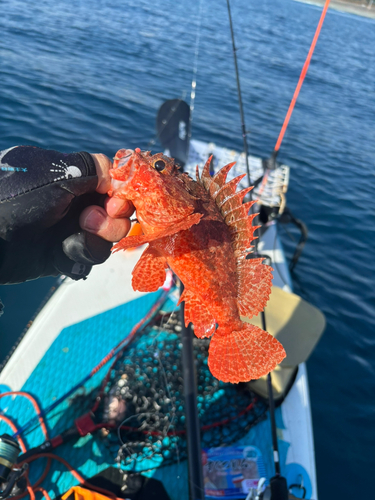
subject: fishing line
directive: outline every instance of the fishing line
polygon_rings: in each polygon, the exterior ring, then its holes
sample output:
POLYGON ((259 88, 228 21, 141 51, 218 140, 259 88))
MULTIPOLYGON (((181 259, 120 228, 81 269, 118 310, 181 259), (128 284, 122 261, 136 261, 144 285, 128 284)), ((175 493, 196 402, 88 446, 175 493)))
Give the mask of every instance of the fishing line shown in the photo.
MULTIPOLYGON (((176 302, 171 313, 165 312, 161 315, 160 326, 160 330, 159 332, 151 344, 155 344, 158 339, 158 337, 162 334, 163 328, 167 327, 170 323, 171 319, 174 315, 178 307, 176 302), (164 323, 164 319, 167 315, 168 316, 168 320, 164 323)), ((173 286, 177 286, 176 276, 175 275, 171 269, 170 272, 172 274, 173 286)))
MULTIPOLYGON (((173 426, 172 435, 177 439, 177 435, 174 423, 176 419, 176 405, 173 401, 169 386, 167 379, 165 368, 163 364, 162 360, 159 354, 160 350, 157 350, 159 366, 160 366, 163 374, 164 384, 168 398, 171 401, 172 407, 171 406, 172 417, 166 430, 166 435, 168 437, 169 429, 173 426)), ((161 318, 160 325, 160 330, 153 341, 152 345, 156 344, 158 339, 162 333, 164 328, 168 326, 178 307, 176 302, 173 308, 172 312, 168 316, 168 320, 164 324, 164 319, 167 314, 168 313, 164 313, 161 318)), ((178 440, 176 439, 174 443, 176 454, 177 467, 180 468, 180 457, 178 445, 178 440)), ((171 270, 173 283, 175 286, 177 283, 176 276, 171 270)))
MULTIPOLYGON (((176 403, 173 401, 169 386, 167 379, 166 372, 160 356, 158 358, 159 364, 162 368, 164 381, 167 394, 170 400, 172 405, 171 409, 172 413, 172 417, 166 432, 167 436, 169 431, 169 430, 174 423, 176 419, 176 403)), ((177 468, 179 469, 181 464, 180 463, 180 456, 178 444, 178 440, 176 438, 174 441, 174 445, 176 453, 177 468)), ((163 321, 161 323, 161 330, 159 335, 161 334, 163 327, 168 326, 171 318, 174 314, 177 308, 177 304, 176 304, 166 323, 163 326, 163 321)), ((175 426, 173 426, 173 437, 177 438, 177 434, 176 431, 175 426)), ((162 319, 163 320, 165 316, 165 314, 162 319)), ((174 278, 174 282, 176 281, 174 278)), ((179 476, 176 477, 179 478, 179 476)))
POLYGON ((176 453, 177 469, 179 469, 181 464, 180 463, 180 457, 178 444, 177 435, 174 423, 176 419, 176 404, 173 400, 169 387, 168 383, 165 368, 159 356, 159 363, 162 368, 166 391, 172 405, 171 412, 172 410, 172 417, 169 424, 168 428, 166 430, 166 435, 168 435, 169 430, 173 424, 173 429, 172 434, 175 439, 174 441, 174 445, 176 453))
MULTIPOLYGON (((288 498, 285 494, 286 488, 286 479, 280 475, 279 459, 278 444, 276 430, 276 424, 274 412, 274 402, 272 388, 271 373, 268 373, 267 379, 269 407, 271 426, 274 456, 275 476, 270 480, 282 485, 282 490, 280 490, 280 499, 288 498)), ((247 134, 242 101, 239 75, 236 52, 230 5, 229 0, 227 0, 228 13, 229 17, 232 42, 234 60, 237 84, 241 123, 247 172, 249 183, 251 186, 251 178, 248 157, 247 134)), ((258 240, 257 238, 252 241, 254 245, 254 253, 249 256, 256 257, 263 257, 258 254, 258 240)), ((264 310, 260 314, 263 331, 267 331, 266 318, 264 310)), ((254 208, 252 205, 251 209, 251 213, 254 214, 254 208)), ((250 200, 252 200, 252 194, 250 191, 250 200)), ((268 170, 265 175, 268 177, 268 170)), ((275 152, 275 158, 277 153, 275 152)))
MULTIPOLYGON (((158 355, 158 361, 162 371, 164 380, 165 387, 168 397, 171 402, 172 406, 171 407, 172 417, 166 430, 166 435, 168 435, 169 430, 174 423, 176 419, 176 404, 173 400, 168 383, 165 369, 160 356, 158 355)), ((176 304, 166 323, 163 326, 163 320, 166 314, 164 314, 161 321, 160 332, 155 338, 152 344, 156 343, 156 340, 161 334, 164 328, 169 324, 171 318, 174 314, 177 308, 177 304, 176 304)), ((176 439, 174 443, 176 454, 177 467, 180 468, 180 457, 178 445, 178 440, 176 439)), ((177 435, 176 430, 174 425, 173 427, 172 435, 177 439, 177 435)), ((156 352, 159 354, 159 350, 156 352)))
MULTIPOLYGON (((145 416, 148 417, 150 416, 150 412, 146 412, 148 413, 141 413, 132 415, 124 419, 119 425, 117 429, 117 435, 119 440, 121 444, 121 446, 126 446, 126 443, 123 442, 121 436, 121 432, 120 432, 123 425, 128 421, 134 418, 145 416)), ((137 428, 138 431, 141 428, 137 428)))
MULTIPOLYGON (((201 27, 202 11, 202 0, 200 0, 199 5, 198 16, 197 31, 195 45, 193 68, 193 72, 190 95, 190 105, 189 124, 188 128, 189 132, 189 140, 191 137, 191 128, 193 113, 195 105, 196 88, 198 65, 198 61, 200 42, 201 27)), ((176 106, 173 106, 170 110, 168 116, 163 120, 162 127, 157 132, 155 136, 147 143, 147 148, 150 148, 155 145, 156 142, 163 132, 168 125, 172 117, 177 110, 180 102, 184 101, 187 93, 185 89, 181 96, 178 100, 179 101, 176 106)))
POLYGON ((191 86, 190 101, 190 106, 189 125, 188 129, 189 131, 189 139, 191 138, 192 124, 193 113, 195 104, 196 89, 196 85, 198 65, 198 61, 200 41, 201 26, 202 10, 202 0, 200 0, 199 4, 198 21, 196 38, 195 47, 194 59, 193 68, 193 74, 191 86))
MULTIPOLYGON (((171 402, 171 413, 172 413, 170 421, 165 433, 164 437, 168 436, 169 430, 173 425, 172 436, 177 438, 176 430, 174 425, 176 418, 176 404, 177 403, 173 402, 172 396, 170 391, 165 369, 161 359, 159 355, 159 349, 158 352, 158 359, 159 365, 163 374, 164 383, 167 394, 171 402)), ((179 453, 178 442, 176 438, 174 445, 175 445, 177 466, 180 467, 180 457, 179 453)), ((177 306, 173 309, 175 310, 177 306)), ((160 330, 159 336, 161 334, 160 330)))
POLYGON ((297 243, 296 240, 290 231, 286 229, 285 225, 283 223, 281 226, 287 235, 289 236, 290 240, 294 242, 295 243, 297 243))
POLYGON ((170 323, 171 318, 176 311, 177 307, 177 305, 176 304, 171 314, 164 313, 162 316, 161 321, 161 330, 169 325, 170 323), (166 322, 164 324, 164 319, 167 315, 168 317, 168 318, 166 322))
POLYGON ((282 142, 298 97, 301 88, 307 72, 317 41, 319 37, 320 33, 325 17, 327 11, 329 6, 330 0, 326 0, 316 31, 303 67, 292 99, 277 141, 272 155, 271 159, 275 160, 280 148, 282 142))

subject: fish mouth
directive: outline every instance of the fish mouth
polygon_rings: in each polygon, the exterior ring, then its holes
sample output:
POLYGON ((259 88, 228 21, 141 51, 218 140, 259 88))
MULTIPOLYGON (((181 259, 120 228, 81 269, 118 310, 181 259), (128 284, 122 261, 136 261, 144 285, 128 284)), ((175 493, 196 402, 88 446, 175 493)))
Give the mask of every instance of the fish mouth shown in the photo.
POLYGON ((135 165, 133 161, 128 161, 134 156, 134 150, 128 149, 123 150, 120 158, 116 156, 113 160, 118 160, 110 171, 110 176, 112 177, 111 184, 112 189, 109 194, 112 196, 116 197, 117 192, 121 192, 122 195, 126 191, 128 186, 132 180, 135 172, 135 165))
POLYGON ((117 165, 113 167, 113 170, 117 170, 117 169, 125 166, 134 152, 135 151, 131 149, 127 149, 125 150, 120 150, 122 154, 121 154, 120 158, 117 157, 117 153, 116 155, 114 159, 114 160, 118 160, 118 161, 117 165))

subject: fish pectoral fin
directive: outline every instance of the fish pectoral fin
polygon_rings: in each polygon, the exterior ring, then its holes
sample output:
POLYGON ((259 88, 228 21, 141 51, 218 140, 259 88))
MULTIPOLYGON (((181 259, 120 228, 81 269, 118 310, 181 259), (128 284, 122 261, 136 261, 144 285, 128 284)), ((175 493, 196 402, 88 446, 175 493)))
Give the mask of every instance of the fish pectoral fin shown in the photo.
POLYGON ((272 267, 262 264, 263 258, 249 259, 244 258, 237 262, 238 288, 237 295, 237 299, 240 315, 249 317, 250 318, 263 310, 268 300, 271 293, 272 283, 272 267))
POLYGON ((209 350, 208 365, 211 372, 216 378, 224 382, 238 383, 241 382, 247 382, 253 379, 257 379, 267 374, 271 371, 285 358, 286 354, 282 345, 270 334, 256 326, 243 323, 241 330, 233 331, 220 329, 220 326, 210 342, 209 350))
POLYGON ((143 252, 143 253, 132 272, 132 286, 135 291, 148 292, 152 292, 157 290, 164 284, 166 277, 166 271, 167 263, 165 258, 156 250, 150 246, 143 252))
POLYGON ((190 322, 194 324, 194 333, 199 338, 210 337, 215 331, 216 327, 216 323, 215 319, 203 302, 191 292, 185 289, 180 298, 179 303, 185 300, 185 325, 188 326, 190 322))
POLYGON ((120 250, 124 250, 136 247, 176 233, 180 231, 186 230, 195 224, 198 224, 203 215, 204 214, 195 213, 188 216, 181 221, 174 224, 158 232, 150 234, 145 234, 137 236, 129 236, 122 239, 116 244, 112 248, 112 252, 116 252, 120 250))

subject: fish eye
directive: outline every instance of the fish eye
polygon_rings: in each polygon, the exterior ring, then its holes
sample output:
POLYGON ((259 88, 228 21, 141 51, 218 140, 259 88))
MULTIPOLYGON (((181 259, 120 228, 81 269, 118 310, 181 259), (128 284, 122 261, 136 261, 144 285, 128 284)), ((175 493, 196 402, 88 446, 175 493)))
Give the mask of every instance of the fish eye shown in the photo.
POLYGON ((157 160, 153 165, 154 168, 159 172, 163 171, 165 168, 165 161, 161 160, 157 160))

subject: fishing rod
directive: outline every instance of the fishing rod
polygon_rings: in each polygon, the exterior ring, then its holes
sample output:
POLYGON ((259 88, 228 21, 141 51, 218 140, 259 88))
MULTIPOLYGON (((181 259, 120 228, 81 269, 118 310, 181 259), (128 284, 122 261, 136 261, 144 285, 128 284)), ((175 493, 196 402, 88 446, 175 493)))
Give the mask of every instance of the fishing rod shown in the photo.
MULTIPOLYGON (((188 461, 189 500, 205 500, 205 490, 203 473, 200 428, 197 403, 197 382, 196 371, 193 347, 193 333, 191 328, 191 324, 185 327, 185 301, 182 301, 180 305, 182 356, 182 375, 185 404, 186 426, 187 455, 188 461)), ((186 125, 186 161, 188 158, 188 152, 191 135, 192 122, 196 91, 196 79, 197 73, 202 11, 202 0, 200 0, 199 5, 198 22, 194 58, 193 75, 191 87, 190 104, 188 118, 186 125)), ((180 298, 184 289, 182 281, 180 279, 180 298)))
MULTIPOLYGON (((180 303, 180 309, 182 333, 182 353, 183 383, 185 403, 188 460, 189 492, 189 500, 204 500, 205 496, 202 462, 202 456, 200 434, 200 429, 197 405, 197 386, 196 375, 191 326, 185 327, 185 302, 180 303)), ((180 294, 182 294, 184 286, 180 280, 180 294)))
POLYGON ((324 20, 329 6, 330 0, 325 0, 325 4, 317 27, 306 59, 304 64, 294 93, 287 112, 275 146, 270 158, 266 162, 266 167, 270 170, 276 169, 276 159, 292 114, 298 97, 310 64, 311 59, 314 52, 317 41, 319 37, 324 20))
MULTIPOLYGON (((238 98, 239 102, 240 113, 242 133, 246 166, 247 173, 249 184, 250 186, 251 184, 250 169, 248 159, 248 153, 247 134, 243 107, 239 73, 237 59, 237 55, 236 53, 237 49, 235 45, 234 33, 231 13, 230 4, 229 0, 227 0, 227 4, 230 26, 233 54, 235 69, 237 85, 238 98)), ((249 195, 252 200, 252 194, 250 191, 249 195)))
MULTIPOLYGON (((273 448, 273 455, 275 470, 275 476, 271 478, 270 482, 271 492, 271 500, 288 500, 288 492, 286 479, 281 475, 277 436, 277 431, 275 415, 275 407, 272 386, 272 378, 271 373, 268 373, 267 378, 270 417, 273 448)), ((234 59, 240 112, 242 132, 248 179, 251 186, 250 170, 248 160, 248 154, 247 135, 244 114, 241 90, 239 74, 236 51, 231 13, 230 4, 229 0, 227 0, 228 12, 229 18, 234 59)), ((262 257, 258 252, 258 239, 254 239, 254 252, 251 257, 262 257)), ((261 320, 263 330, 267 331, 265 311, 261 311, 261 320)), ((253 207, 250 209, 253 211, 253 207)))
MULTIPOLYGON (((316 31, 298 81, 297 85, 278 138, 275 146, 270 158, 263 163, 266 170, 263 180, 263 184, 268 176, 268 171, 276 169, 276 159, 293 111, 296 102, 310 63, 328 8, 330 0, 326 0, 316 31)), ((275 470, 275 476, 270 480, 271 496, 272 500, 288 500, 288 491, 286 479, 281 474, 277 435, 277 431, 275 415, 275 409, 272 384, 272 376, 270 372, 267 376, 267 383, 269 399, 269 406, 273 447, 273 454, 275 470)), ((246 163, 249 180, 249 184, 251 184, 248 162, 247 137, 243 108, 238 67, 232 20, 229 0, 227 0, 228 11, 230 24, 237 85, 243 139, 246 158, 246 163)), ((266 323, 265 312, 261 311, 261 318, 262 326, 265 331, 267 330, 266 323)), ((255 240, 254 256, 259 256, 257 252, 257 240, 255 240)))

